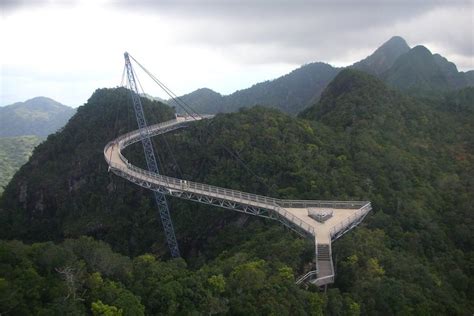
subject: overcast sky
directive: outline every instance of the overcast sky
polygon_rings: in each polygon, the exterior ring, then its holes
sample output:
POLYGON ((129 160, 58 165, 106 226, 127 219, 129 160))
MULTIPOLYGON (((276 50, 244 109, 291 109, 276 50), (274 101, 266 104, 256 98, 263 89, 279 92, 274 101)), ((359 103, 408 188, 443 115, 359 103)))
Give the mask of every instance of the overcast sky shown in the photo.
MULTIPOLYGON (((42 95, 71 106, 83 105, 96 88, 117 86, 121 82, 123 67, 123 52, 127 51, 179 95, 205 86, 223 94, 228 94, 258 82, 278 77, 305 63, 321 61, 337 66, 345 66, 365 57, 393 35, 403 36, 411 47, 421 44, 453 61, 461 71, 474 69, 474 1, 419 1, 413 0, 321 1, 269 0, 247 1, 215 0, 211 1, 91 0, 0 0, 1 76, 0 106, 42 95)), ((146 93, 162 97, 166 96, 151 84, 145 75, 138 73, 146 93)))

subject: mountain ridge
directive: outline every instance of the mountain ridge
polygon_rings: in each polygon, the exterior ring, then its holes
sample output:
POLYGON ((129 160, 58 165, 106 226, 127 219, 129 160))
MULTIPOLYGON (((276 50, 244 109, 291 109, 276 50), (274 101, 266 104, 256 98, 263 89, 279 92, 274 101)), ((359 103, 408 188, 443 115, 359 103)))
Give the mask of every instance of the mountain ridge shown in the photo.
POLYGON ((410 48, 406 42, 402 37, 398 36, 394 36, 375 50, 372 54, 358 62, 354 63, 351 67, 361 70, 374 75, 379 76, 390 68, 399 57, 410 50, 410 48))
POLYGON ((62 104, 48 97, 37 97, 21 102, 17 102, 13 104, 0 107, 0 137, 6 136, 11 137, 15 136, 34 135, 41 137, 45 137, 61 128, 75 112, 75 109, 62 104))
POLYGON ((192 106, 197 112, 214 114, 218 112, 227 113, 236 111, 242 107, 247 107, 259 105, 278 108, 288 113, 296 114, 310 103, 318 100, 320 94, 329 81, 333 79, 340 69, 323 62, 314 62, 302 66, 293 70, 289 73, 277 78, 263 82, 257 83, 248 88, 238 90, 228 95, 223 96, 213 90, 206 88, 198 89, 192 92, 180 97, 192 106), (204 89, 208 92, 212 91, 211 105, 203 105, 202 89, 204 89))
MULTIPOLYGON (((425 47, 420 45, 410 48, 404 39, 399 36, 394 36, 380 46, 370 55, 346 68, 354 68, 376 76, 382 79, 391 86, 412 94, 417 94, 417 90, 420 90, 420 95, 430 94, 434 91, 446 92, 452 90, 474 85, 474 70, 463 72, 458 71, 456 65, 439 54, 433 54, 425 47)), ((319 99, 322 91, 329 83, 343 68, 337 68, 322 62, 314 62, 299 67, 287 74, 269 81, 257 83, 248 88, 238 90, 228 95, 223 96, 211 89, 205 88, 214 97, 203 98, 201 89, 189 93, 183 96, 187 103, 201 113, 225 113, 237 111, 241 107, 259 105, 278 108, 286 113, 295 114, 316 103, 319 99)))

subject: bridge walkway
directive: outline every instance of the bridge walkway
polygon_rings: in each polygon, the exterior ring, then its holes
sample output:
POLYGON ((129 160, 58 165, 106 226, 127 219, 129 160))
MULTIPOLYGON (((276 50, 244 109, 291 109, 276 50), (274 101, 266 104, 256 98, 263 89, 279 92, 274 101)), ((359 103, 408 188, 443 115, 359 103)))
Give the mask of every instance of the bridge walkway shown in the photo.
MULTIPOLYGON (((169 195, 242 212, 249 214, 278 220, 288 227, 305 237, 315 239, 315 253, 316 269, 297 281, 301 282, 311 278, 312 282, 318 285, 324 285, 333 282, 334 278, 331 249, 331 242, 339 237, 362 221, 365 216, 371 209, 370 202, 360 201, 329 201, 307 200, 283 200, 219 187, 156 174, 130 164, 121 152, 126 147, 141 140, 140 132, 137 130, 123 135, 108 143, 104 149, 104 156, 112 172, 132 182, 145 188, 169 195), (324 210, 331 209, 333 216, 323 223, 317 221, 309 216, 309 208, 324 210)), ((147 133, 150 137, 185 127, 196 118, 179 117, 173 120, 154 125, 148 126, 147 133)))

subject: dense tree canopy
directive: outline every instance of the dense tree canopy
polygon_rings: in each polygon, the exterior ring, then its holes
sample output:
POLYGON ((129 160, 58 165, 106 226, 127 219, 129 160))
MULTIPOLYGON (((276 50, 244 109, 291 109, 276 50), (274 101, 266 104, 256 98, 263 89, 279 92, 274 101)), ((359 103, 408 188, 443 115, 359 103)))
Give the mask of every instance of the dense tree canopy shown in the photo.
MULTIPOLYGON (((429 99, 415 99, 393 91, 376 79, 356 71, 346 70, 340 73, 323 94, 320 102, 296 118, 266 108, 256 107, 198 122, 181 131, 154 139, 164 173, 216 185, 283 198, 314 199, 360 199, 373 201, 374 211, 361 226, 334 243, 333 253, 337 272, 336 283, 324 294, 313 288, 301 288, 294 284, 295 277, 303 273, 314 256, 312 242, 299 238, 276 223, 171 198, 172 214, 184 259, 167 260, 165 242, 149 193, 107 173, 101 150, 107 141, 135 127, 133 113, 127 110, 128 95, 125 89, 98 90, 64 129, 39 146, 28 163, 16 175, 1 200, 0 234, 3 239, 25 241, 2 241, 0 252, 0 308, 15 314, 91 314, 96 315, 221 314, 258 315, 262 314, 393 315, 405 314, 422 315, 470 315, 473 311, 473 189, 474 89, 470 88, 429 99)), ((155 102, 145 101, 149 122, 170 119, 173 111, 155 102)), ((143 165, 140 144, 128 148, 125 153, 130 162, 143 165)))

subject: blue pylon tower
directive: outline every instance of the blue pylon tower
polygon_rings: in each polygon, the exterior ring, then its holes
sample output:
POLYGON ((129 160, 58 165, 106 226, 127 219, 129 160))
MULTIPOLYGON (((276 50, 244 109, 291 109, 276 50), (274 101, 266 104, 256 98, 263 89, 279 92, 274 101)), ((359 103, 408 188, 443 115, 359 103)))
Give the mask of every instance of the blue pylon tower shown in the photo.
MULTIPOLYGON (((153 147, 148 131, 148 126, 145 117, 133 69, 130 60, 129 55, 126 51, 124 54, 125 61, 125 65, 135 113, 146 160, 147 166, 149 171, 158 174, 160 174, 153 147)), ((180 253, 171 218, 167 201, 164 195, 155 191, 154 192, 155 201, 157 205, 171 255, 174 258, 180 257, 180 253)))

